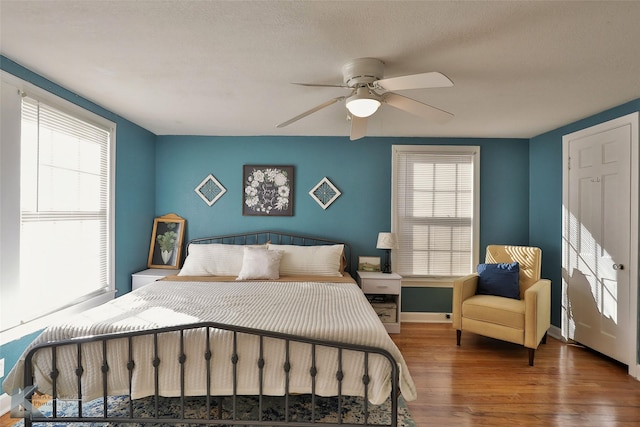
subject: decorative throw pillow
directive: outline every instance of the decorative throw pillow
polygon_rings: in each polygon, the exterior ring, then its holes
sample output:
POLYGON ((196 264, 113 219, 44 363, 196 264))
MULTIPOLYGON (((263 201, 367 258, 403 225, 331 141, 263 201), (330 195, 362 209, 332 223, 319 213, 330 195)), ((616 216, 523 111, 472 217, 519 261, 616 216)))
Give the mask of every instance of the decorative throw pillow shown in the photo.
MULTIPOLYGON (((221 244, 190 244, 188 247, 188 255, 178 276, 237 276, 242 268, 243 257, 245 245, 221 244)), ((267 244, 249 246, 267 249, 267 244)))
POLYGON ((342 263, 344 248, 344 244, 311 246, 285 245, 269 244, 269 250, 276 250, 284 252, 280 267, 280 274, 285 275, 306 275, 329 276, 342 276, 342 263))
POLYGON ((520 299, 519 278, 519 264, 515 262, 513 263, 485 264, 479 264, 477 270, 479 277, 476 294, 493 295, 516 299, 520 299))
POLYGON ((259 248, 245 247, 241 270, 238 275, 237 280, 264 279, 279 279, 280 260, 281 260, 284 252, 259 248))

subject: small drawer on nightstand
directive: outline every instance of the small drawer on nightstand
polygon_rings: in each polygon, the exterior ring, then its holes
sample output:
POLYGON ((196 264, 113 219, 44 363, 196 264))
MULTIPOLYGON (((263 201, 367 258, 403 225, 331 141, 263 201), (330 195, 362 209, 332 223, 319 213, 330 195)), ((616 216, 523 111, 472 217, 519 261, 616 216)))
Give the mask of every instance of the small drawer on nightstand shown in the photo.
POLYGON ((399 294, 401 290, 401 280, 375 279, 363 279, 362 282, 362 289, 365 294, 369 293, 390 294, 399 294))

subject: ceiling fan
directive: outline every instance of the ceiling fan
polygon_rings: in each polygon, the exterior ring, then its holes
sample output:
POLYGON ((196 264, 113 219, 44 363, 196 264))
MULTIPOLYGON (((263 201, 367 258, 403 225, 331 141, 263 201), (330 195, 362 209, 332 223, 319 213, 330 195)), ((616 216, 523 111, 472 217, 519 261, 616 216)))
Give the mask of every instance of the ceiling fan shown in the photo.
POLYGON ((309 115, 340 101, 346 100, 346 106, 351 123, 350 139, 355 140, 366 136, 367 124, 368 117, 375 113, 383 103, 425 119, 441 123, 448 121, 453 117, 451 113, 392 92, 402 90, 447 87, 452 87, 453 83, 449 78, 438 72, 431 72, 388 78, 383 78, 384 65, 382 61, 374 58, 359 58, 349 62, 342 67, 343 79, 342 85, 303 83, 294 83, 302 86, 321 87, 339 87, 351 90, 350 96, 342 96, 331 99, 284 122, 277 125, 277 128, 285 127, 309 115))

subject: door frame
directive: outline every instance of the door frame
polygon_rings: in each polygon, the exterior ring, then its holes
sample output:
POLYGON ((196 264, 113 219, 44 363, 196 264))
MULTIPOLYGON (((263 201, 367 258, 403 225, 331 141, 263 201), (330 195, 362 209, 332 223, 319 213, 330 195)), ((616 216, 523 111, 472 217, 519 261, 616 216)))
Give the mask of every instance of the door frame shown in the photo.
POLYGON ((631 238, 630 245, 630 263, 629 267, 630 277, 630 289, 629 326, 630 342, 628 351, 633 353, 628 356, 628 360, 632 361, 628 366, 628 374, 640 380, 640 367, 638 343, 638 288, 639 284, 638 273, 639 239, 638 235, 639 227, 639 205, 640 193, 639 152, 638 148, 639 142, 639 123, 640 113, 636 112, 618 118, 571 133, 563 136, 562 140, 563 146, 563 183, 562 206, 562 277, 561 332, 564 340, 569 340, 569 314, 567 309, 566 292, 567 285, 565 267, 567 258, 567 234, 568 216, 567 207, 569 203, 569 141, 602 132, 630 124, 631 138, 631 172, 630 199, 631 217, 630 234, 631 238))

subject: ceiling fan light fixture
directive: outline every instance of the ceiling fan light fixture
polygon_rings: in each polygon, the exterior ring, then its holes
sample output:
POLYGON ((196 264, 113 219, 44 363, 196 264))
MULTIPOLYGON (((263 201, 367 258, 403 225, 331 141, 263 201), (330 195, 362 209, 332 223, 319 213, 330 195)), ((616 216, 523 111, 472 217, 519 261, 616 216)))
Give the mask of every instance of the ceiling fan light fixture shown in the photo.
POLYGON ((365 87, 357 89, 356 93, 346 100, 346 106, 350 113, 353 115, 364 118, 368 117, 375 113, 382 103, 365 87))

